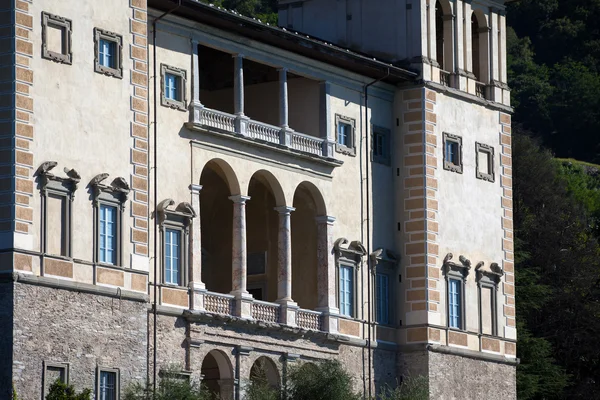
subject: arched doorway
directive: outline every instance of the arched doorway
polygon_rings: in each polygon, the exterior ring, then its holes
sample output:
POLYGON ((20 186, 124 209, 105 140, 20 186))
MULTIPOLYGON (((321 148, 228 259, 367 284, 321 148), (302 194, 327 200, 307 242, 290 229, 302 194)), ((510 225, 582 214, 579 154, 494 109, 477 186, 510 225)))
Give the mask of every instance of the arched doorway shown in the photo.
POLYGON ((280 385, 280 376, 274 361, 266 357, 260 356, 253 364, 250 373, 250 378, 251 384, 267 385, 273 389, 279 389, 280 385))
POLYGON ((267 171, 258 171, 252 177, 249 183, 248 192, 250 199, 247 203, 246 208, 247 238, 247 289, 255 299, 273 302, 277 300, 277 289, 279 216, 275 208, 283 203, 283 193, 278 182, 272 174, 267 171))
POLYGON ((200 207, 202 250, 202 278, 208 291, 220 293, 230 293, 232 286, 232 244, 233 206, 229 196, 239 194, 239 185, 231 167, 222 160, 216 159, 208 162, 203 169, 200 180, 200 184, 203 188, 200 192, 200 207))
POLYGON ((234 389, 233 370, 230 361, 224 353, 218 350, 211 350, 205 357, 202 363, 201 369, 202 379, 202 384, 211 394, 214 399, 225 400, 233 400, 234 389))
POLYGON ((296 210, 291 214, 292 258, 292 297, 302 309, 316 309, 318 305, 318 285, 317 281, 318 267, 318 236, 317 217, 325 214, 323 199, 317 188, 309 182, 303 182, 297 188, 294 195, 293 204, 296 210))

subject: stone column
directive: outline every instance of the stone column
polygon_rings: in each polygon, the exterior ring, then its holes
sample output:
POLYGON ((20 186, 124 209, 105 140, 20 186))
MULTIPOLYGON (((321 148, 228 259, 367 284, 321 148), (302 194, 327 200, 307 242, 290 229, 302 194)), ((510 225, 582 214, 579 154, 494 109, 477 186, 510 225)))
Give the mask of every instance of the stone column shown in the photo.
POLYGON ((472 45, 472 26, 471 22, 472 14, 472 10, 470 2, 465 1, 463 2, 464 12, 464 26, 464 59, 465 61, 464 66, 465 70, 469 73, 473 73, 473 69, 472 56, 473 52, 472 45))
POLYGON ((292 207, 283 206, 274 208, 279 214, 278 251, 278 297, 277 301, 280 305, 280 323, 292 326, 296 326, 296 312, 299 306, 292 299, 292 257, 291 234, 291 213, 296 209, 292 207))
POLYGON ((334 129, 332 127, 330 109, 330 86, 329 82, 324 81, 319 83, 319 123, 320 137, 324 138, 325 140, 323 144, 322 155, 326 157, 335 158, 335 149, 334 149, 336 141, 334 129))
POLYGON ((281 127, 280 136, 280 144, 287 146, 291 146, 291 139, 292 131, 289 127, 289 114, 288 107, 289 109, 288 95, 287 72, 287 68, 282 68, 278 70, 279 74, 279 126, 281 127))
POLYGON ((318 289, 318 306, 317 310, 323 313, 324 318, 323 329, 334 334, 338 331, 338 319, 339 311, 336 300, 336 271, 335 258, 333 252, 333 225, 336 218, 329 216, 321 216, 316 218, 317 224, 317 255, 318 269, 317 273, 318 289))
POLYGON ((191 48, 192 60, 192 100, 190 104, 192 111, 190 115, 191 122, 198 124, 202 124, 202 111, 204 107, 200 101, 200 80, 199 59, 198 50, 199 42, 196 40, 192 40, 191 42, 192 50, 191 48))
POLYGON ((235 126, 236 132, 245 136, 246 132, 248 118, 244 115, 244 91, 243 54, 233 54, 234 62, 234 112, 236 116, 235 126))
POLYGON ((232 253, 232 293, 236 298, 235 315, 240 317, 251 318, 251 307, 252 297, 247 290, 247 262, 246 229, 246 214, 245 207, 246 201, 250 200, 249 196, 236 195, 228 198, 233 201, 233 230, 232 253))
POLYGON ((494 81, 499 81, 498 54, 499 54, 498 49, 498 15, 493 8, 490 8, 489 15, 490 32, 489 35, 489 57, 488 55, 489 70, 490 84, 493 84, 494 81))
POLYGON ((191 204, 196 214, 196 218, 193 220, 191 230, 191 242, 189 258, 191 267, 190 282, 190 299, 191 309, 196 310, 204 310, 204 294, 206 291, 206 287, 202 280, 202 251, 201 236, 200 191, 203 189, 201 185, 190 184, 191 198, 191 204))

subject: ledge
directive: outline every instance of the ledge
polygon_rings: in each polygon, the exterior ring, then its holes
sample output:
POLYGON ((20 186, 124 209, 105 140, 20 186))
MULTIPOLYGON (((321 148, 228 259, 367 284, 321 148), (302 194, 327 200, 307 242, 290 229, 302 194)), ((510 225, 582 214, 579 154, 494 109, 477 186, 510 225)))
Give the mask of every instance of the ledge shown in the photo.
POLYGON ((427 351, 437 353, 457 356, 477 360, 484 361, 513 366, 519 365, 520 361, 518 358, 509 358, 504 356, 487 353, 466 349, 440 345, 422 343, 424 344, 416 344, 400 346, 400 352, 405 353, 409 353, 421 351, 427 351))
POLYGON ((51 288, 67 290, 116 298, 146 303, 149 301, 148 295, 131 291, 126 289, 101 286, 85 283, 55 278, 46 277, 20 273, 13 273, 2 276, 1 281, 12 281, 20 283, 42 286, 51 288))
POLYGON ((464 100, 490 108, 496 110, 512 114, 515 111, 512 107, 499 103, 481 98, 475 95, 453 88, 446 86, 430 81, 421 81, 422 85, 435 91, 444 93, 452 97, 464 100))

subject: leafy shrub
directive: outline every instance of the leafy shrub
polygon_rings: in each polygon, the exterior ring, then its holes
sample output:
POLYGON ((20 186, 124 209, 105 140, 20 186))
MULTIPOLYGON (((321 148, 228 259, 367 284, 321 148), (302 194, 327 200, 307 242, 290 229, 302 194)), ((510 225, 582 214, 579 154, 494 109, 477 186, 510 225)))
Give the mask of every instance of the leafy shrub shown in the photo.
POLYGON ((137 383, 128 387, 122 400, 146 400, 150 399, 155 400, 214 400, 213 394, 200 385, 187 379, 182 378, 181 374, 177 372, 177 368, 170 368, 165 372, 161 373, 161 377, 156 389, 155 394, 151 384, 144 385, 137 383))
POLYGON ((245 393, 244 400, 279 400, 282 398, 280 388, 276 387, 269 383, 267 372, 267 368, 263 360, 259 359, 256 365, 252 367, 251 374, 250 383, 245 386, 245 393))
POLYGON ((84 389, 81 393, 77 394, 73 386, 74 385, 68 385, 57 379, 50 387, 48 394, 46 396, 46 400, 91 400, 91 389, 84 389))
POLYGON ((294 400, 357 400, 362 397, 353 392, 352 378, 344 369, 338 361, 326 361, 321 363, 315 364, 307 363, 291 369, 288 376, 288 398, 294 400))
POLYGON ((427 378, 423 376, 418 376, 420 377, 412 378, 408 377, 403 380, 402 384, 393 389, 389 388, 385 388, 380 394, 378 398, 380 400, 429 400, 429 391, 427 378))

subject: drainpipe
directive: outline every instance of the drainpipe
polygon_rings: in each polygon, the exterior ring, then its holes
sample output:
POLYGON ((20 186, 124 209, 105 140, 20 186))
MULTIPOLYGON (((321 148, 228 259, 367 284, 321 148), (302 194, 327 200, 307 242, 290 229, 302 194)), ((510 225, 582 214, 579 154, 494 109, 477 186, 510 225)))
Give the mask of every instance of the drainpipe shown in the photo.
MULTIPOLYGON (((154 139, 153 143, 154 181, 154 206, 158 205, 157 189, 158 191, 157 154, 158 143, 157 136, 157 77, 156 54, 156 30, 157 22, 176 10, 181 6, 181 0, 178 0, 177 6, 163 13, 157 18, 153 20, 152 25, 153 35, 152 39, 153 47, 153 131, 154 139)), ((157 374, 157 298, 158 260, 157 256, 158 242, 158 220, 155 212, 154 217, 154 237, 153 241, 154 249, 154 257, 153 308, 153 398, 156 398, 157 374)))
MULTIPOLYGON (((370 156, 369 144, 370 142, 368 113, 368 88, 373 85, 385 79, 390 76, 390 71, 388 67, 386 75, 369 83, 364 86, 365 112, 365 158, 366 172, 365 176, 366 190, 366 211, 367 215, 366 222, 366 244, 367 266, 367 300, 369 305, 367 313, 368 337, 367 345, 368 351, 368 398, 372 399, 372 353, 371 336, 372 326, 371 271, 370 249, 371 245, 370 224, 370 199, 369 184, 370 180, 369 176, 370 170, 369 166, 371 161, 370 156)), ((362 217, 362 229, 364 234, 365 219, 362 217)), ((361 210, 365 209, 363 208, 361 200, 361 210)), ((364 308, 364 300, 362 303, 364 308)))

